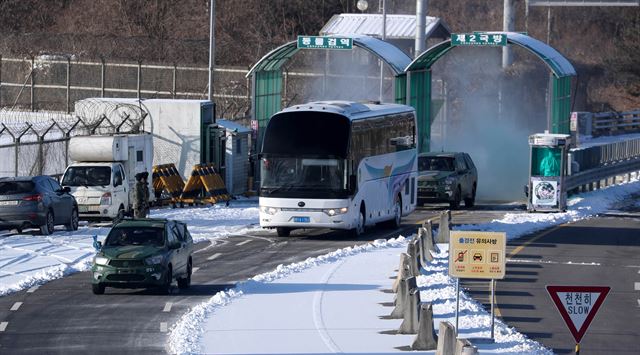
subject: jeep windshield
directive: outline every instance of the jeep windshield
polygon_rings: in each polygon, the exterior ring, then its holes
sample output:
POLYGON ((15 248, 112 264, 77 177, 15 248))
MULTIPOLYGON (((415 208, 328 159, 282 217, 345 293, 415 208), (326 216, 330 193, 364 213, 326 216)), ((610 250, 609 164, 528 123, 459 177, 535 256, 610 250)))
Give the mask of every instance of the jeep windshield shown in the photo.
POLYGON ((164 228, 144 227, 116 227, 111 230, 105 241, 105 246, 110 247, 136 245, 140 245, 161 247, 165 245, 164 228))
POLYGON ((454 159, 453 157, 424 156, 418 158, 418 171, 455 171, 454 159))

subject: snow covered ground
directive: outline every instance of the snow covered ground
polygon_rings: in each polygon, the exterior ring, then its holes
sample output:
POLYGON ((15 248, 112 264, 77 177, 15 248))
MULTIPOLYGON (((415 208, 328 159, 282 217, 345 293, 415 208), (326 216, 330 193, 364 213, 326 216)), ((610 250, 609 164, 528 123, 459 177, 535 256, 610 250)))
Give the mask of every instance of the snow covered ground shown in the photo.
MULTIPOLYGON (((25 230, 24 234, 16 235, 0 234, 0 296, 2 296, 80 271, 89 270, 95 252, 93 246, 93 235, 97 235, 99 240, 103 240, 109 231, 110 227, 90 227, 84 224, 76 232, 66 232, 62 226, 56 227, 56 232, 49 236, 38 235, 35 230, 25 230)), ((207 208, 166 209, 152 211, 151 217, 176 219, 186 221, 195 241, 212 240, 246 232, 252 228, 258 228, 258 211, 256 199, 250 200, 236 200, 228 207, 217 205, 207 208)))
MULTIPOLYGON (((343 352, 386 353, 403 352, 399 348, 411 345, 414 336, 383 334, 399 327, 400 321, 379 318, 390 313, 391 309, 381 305, 393 301, 393 296, 379 291, 390 288, 393 271, 398 266, 398 255, 406 249, 406 240, 400 236, 397 240, 379 241, 366 245, 343 249, 298 263, 279 267, 274 271, 259 275, 227 291, 219 292, 208 301, 192 309, 172 328, 168 344, 171 353, 326 353, 343 352)), ((504 231, 510 240, 551 226, 584 219, 606 211, 615 203, 634 193, 640 192, 640 182, 634 182, 580 195, 569 200, 569 211, 562 213, 507 214, 504 218, 480 225, 455 226, 456 230, 504 231)), ((448 253, 446 245, 440 245, 441 251, 433 262, 417 280, 422 300, 433 304, 435 330, 441 320, 453 321, 455 306, 455 283, 448 275, 448 253)), ((552 352, 497 320, 494 344, 476 344, 482 353, 529 353, 544 354, 552 352)), ((461 297, 460 333, 463 337, 488 338, 490 333, 490 316, 481 305, 464 293, 461 297)))
MULTIPOLYGON (((377 241, 371 244, 344 249, 296 264, 279 266, 276 270, 255 277, 230 290, 216 294, 211 299, 188 312, 172 329, 167 345, 173 352, 184 353, 199 351, 209 352, 336 352, 400 352, 396 347, 411 345, 412 336, 379 334, 397 328, 398 321, 377 318, 392 311, 379 303, 390 303, 392 295, 378 291, 390 287, 393 270, 397 268, 399 255, 406 247, 406 240, 400 238, 391 241, 377 241), (251 347, 251 343, 263 345, 259 348, 251 347)), ((57 231, 54 235, 45 237, 33 234, 0 235, 0 296, 24 289, 89 268, 93 256, 92 235, 102 239, 108 234, 109 227, 90 227, 83 225, 78 232, 57 231)), ((509 240, 550 226, 583 219, 605 211, 630 194, 640 192, 640 182, 634 182, 579 195, 569 201, 570 209, 567 213, 533 214, 513 213, 487 224, 456 226, 458 230, 506 231, 509 240)), ((224 238, 259 228, 256 199, 234 201, 230 207, 219 205, 207 208, 167 209, 153 211, 152 216, 185 220, 196 240, 224 238)), ((455 304, 454 282, 447 275, 447 251, 445 245, 435 261, 418 280, 423 302, 431 302, 434 306, 434 321, 451 320, 455 304)), ((544 348, 498 322, 495 345, 481 345, 482 352, 509 353, 546 353, 544 348)), ((476 301, 463 294, 460 326, 463 336, 488 337, 489 316, 476 301)))

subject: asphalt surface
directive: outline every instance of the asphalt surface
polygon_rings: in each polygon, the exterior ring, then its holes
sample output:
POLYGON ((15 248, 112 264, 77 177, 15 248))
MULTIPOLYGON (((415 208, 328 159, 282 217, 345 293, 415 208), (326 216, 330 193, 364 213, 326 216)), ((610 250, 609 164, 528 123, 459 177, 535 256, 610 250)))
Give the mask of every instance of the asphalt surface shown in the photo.
MULTIPOLYGON (((640 213, 616 212, 595 218, 552 228, 546 231, 509 242, 507 249, 508 253, 506 278, 497 282, 496 290, 497 314, 502 320, 522 333, 552 349, 556 354, 574 353, 575 341, 545 289, 546 285, 592 286, 610 286, 611 290, 581 342, 581 354, 640 354, 640 213)), ((462 285, 489 309, 489 282, 474 282, 466 280, 462 285)))
MULTIPOLYGON (((278 238, 273 231, 261 231, 251 235, 239 235, 209 243, 198 243, 194 258, 194 271, 191 289, 179 291, 175 285, 172 295, 161 295, 151 290, 132 290, 107 288, 105 295, 93 295, 91 291, 89 272, 79 273, 47 283, 37 288, 19 292, 0 298, 0 354, 66 354, 75 353, 156 354, 165 352, 168 331, 179 318, 192 307, 208 299, 217 292, 233 287, 236 283, 274 269, 280 264, 288 264, 331 252, 337 249, 369 242, 376 239, 396 237, 400 234, 409 235, 415 232, 416 226, 429 218, 436 223, 440 208, 422 208, 404 219, 400 230, 381 227, 369 230, 361 238, 351 239, 343 233, 323 230, 307 231, 294 231, 289 238, 278 238)), ((475 209, 454 211, 452 220, 454 224, 482 223, 498 218, 507 212, 521 211, 521 206, 490 206, 479 206, 475 209)))

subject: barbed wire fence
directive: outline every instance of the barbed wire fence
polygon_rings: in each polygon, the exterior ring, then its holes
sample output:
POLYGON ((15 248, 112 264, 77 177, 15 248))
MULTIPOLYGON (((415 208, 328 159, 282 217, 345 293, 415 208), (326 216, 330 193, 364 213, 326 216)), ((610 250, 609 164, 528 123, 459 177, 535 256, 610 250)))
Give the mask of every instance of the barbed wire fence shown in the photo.
POLYGON ((147 114, 140 105, 128 104, 91 99, 85 99, 76 103, 74 115, 62 112, 46 111, 34 112, 0 109, 0 168, 0 176, 20 176, 43 175, 60 176, 69 163, 68 147, 70 138, 75 136, 99 134, 103 135, 118 134, 133 134, 142 132, 144 120, 147 114))

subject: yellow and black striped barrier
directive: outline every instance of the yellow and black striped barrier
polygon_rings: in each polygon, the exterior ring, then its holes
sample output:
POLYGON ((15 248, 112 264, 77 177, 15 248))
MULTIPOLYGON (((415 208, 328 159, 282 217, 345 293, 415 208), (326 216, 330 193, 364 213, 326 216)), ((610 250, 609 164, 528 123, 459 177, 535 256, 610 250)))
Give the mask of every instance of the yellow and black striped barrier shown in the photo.
POLYGON ((228 202, 232 199, 221 177, 216 171, 213 164, 196 164, 191 174, 183 189, 182 193, 180 197, 181 202, 193 204, 202 203, 216 203, 222 201, 228 202))
POLYGON ((160 204, 171 203, 176 204, 180 202, 180 198, 185 186, 183 179, 173 163, 153 166, 152 173, 152 183, 154 192, 156 199, 160 204))

